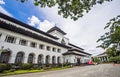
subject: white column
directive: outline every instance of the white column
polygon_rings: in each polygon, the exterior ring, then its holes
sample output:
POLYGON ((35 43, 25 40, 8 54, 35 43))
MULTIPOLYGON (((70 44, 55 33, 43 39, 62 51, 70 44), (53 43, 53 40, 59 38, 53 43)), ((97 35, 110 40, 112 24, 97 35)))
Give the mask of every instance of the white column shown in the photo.
POLYGON ((38 54, 36 54, 34 59, 34 63, 37 64, 38 64, 38 54))
POLYGON ((30 46, 30 42, 29 40, 27 45, 28 45, 29 48, 30 46))
POLYGON ((37 44, 37 48, 39 49, 39 44, 37 44))
POLYGON ((46 64, 46 55, 44 55, 43 58, 42 64, 46 64))
POLYGON ((24 62, 22 63, 28 63, 28 56, 27 52, 24 56, 24 62))
POLYGON ((19 44, 19 42, 20 38, 16 38, 16 42, 14 43, 19 44))
POLYGON ((65 56, 62 56, 61 59, 61 63, 65 63, 65 56))
POLYGON ((7 35, 6 34, 2 34, 1 39, 1 41, 5 41, 5 39, 7 35))
POLYGON ((15 61, 17 53, 12 53, 10 57, 9 63, 15 63, 15 61))
POLYGON ((52 56, 50 56, 50 61, 49 61, 51 65, 52 63, 52 56))
POLYGON ((55 58, 55 64, 57 64, 57 55, 55 58))

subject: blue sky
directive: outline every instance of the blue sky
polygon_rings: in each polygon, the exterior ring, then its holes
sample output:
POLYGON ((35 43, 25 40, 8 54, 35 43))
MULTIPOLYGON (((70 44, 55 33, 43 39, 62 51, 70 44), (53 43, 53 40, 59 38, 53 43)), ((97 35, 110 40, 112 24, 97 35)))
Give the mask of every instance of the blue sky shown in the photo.
POLYGON ((58 15, 57 12, 57 6, 52 8, 40 8, 39 6, 35 7, 32 1, 33 0, 28 0, 27 2, 23 3, 20 2, 16 0, 0 0, 0 12, 1 12, 21 21, 28 24, 41 30, 46 31, 52 27, 56 24, 56 25, 67 33, 66 37, 69 38, 70 42, 81 47, 85 49, 86 52, 89 52, 94 54, 98 54, 104 52, 104 50, 100 48, 96 48, 97 45, 99 45, 99 43, 96 43, 97 39, 106 32, 104 29, 105 24, 112 18, 118 15, 120 15, 120 1, 118 0, 114 0, 111 2, 107 2, 101 5, 98 5, 100 4, 94 6, 89 13, 85 14, 83 17, 76 21, 74 21, 68 18, 69 19, 64 19, 63 17, 58 15))
POLYGON ((13 0, 4 0, 5 4, 1 5, 4 9, 7 9, 5 10, 9 12, 9 13, 13 15, 13 17, 23 22, 27 23, 27 20, 26 19, 31 16, 34 15, 40 19, 41 21, 45 19, 44 16, 44 14, 43 13, 39 11, 38 13, 37 8, 38 7, 34 6, 34 4, 32 2, 28 1, 24 3, 19 2, 21 1, 13 0))

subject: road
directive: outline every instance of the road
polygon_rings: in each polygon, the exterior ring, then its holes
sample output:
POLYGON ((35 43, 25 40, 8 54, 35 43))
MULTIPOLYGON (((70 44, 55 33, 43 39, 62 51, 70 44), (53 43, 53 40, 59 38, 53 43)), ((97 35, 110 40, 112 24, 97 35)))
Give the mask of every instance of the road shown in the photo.
POLYGON ((22 74, 18 75, 4 76, 7 77, 120 77, 120 65, 117 65, 113 66, 113 64, 101 64, 97 65, 85 66, 79 66, 67 69, 59 70, 55 71, 51 71, 43 72, 36 73, 22 74))

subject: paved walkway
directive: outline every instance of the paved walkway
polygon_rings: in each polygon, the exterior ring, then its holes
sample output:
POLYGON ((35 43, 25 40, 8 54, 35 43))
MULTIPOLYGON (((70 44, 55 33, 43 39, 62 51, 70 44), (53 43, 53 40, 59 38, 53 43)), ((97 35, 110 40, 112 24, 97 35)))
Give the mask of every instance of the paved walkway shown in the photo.
POLYGON ((75 67, 67 69, 55 71, 50 71, 37 73, 33 73, 25 74, 17 75, 5 76, 8 77, 120 77, 120 65, 116 65, 114 66, 111 64, 101 64, 97 65, 86 66, 80 67, 75 67))

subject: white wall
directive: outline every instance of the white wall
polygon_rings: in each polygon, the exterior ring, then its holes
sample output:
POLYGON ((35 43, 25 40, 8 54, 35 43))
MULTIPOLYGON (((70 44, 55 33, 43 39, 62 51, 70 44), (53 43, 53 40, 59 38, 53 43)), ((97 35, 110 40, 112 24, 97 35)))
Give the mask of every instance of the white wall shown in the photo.
POLYGON ((55 30, 49 33, 50 34, 54 36, 59 38, 58 41, 60 44, 61 42, 61 41, 63 38, 66 44, 67 46, 69 42, 69 39, 64 36, 63 34, 58 31, 55 30))
MULTIPOLYGON (((29 54, 32 53, 36 54, 35 55, 35 58, 34 63, 37 63, 37 59, 39 54, 43 54, 44 56, 44 60, 45 58, 45 56, 50 55, 50 58, 52 58, 52 56, 56 56, 56 57, 60 56, 61 58, 62 59, 62 53, 64 53, 68 50, 66 48, 60 47, 49 43, 34 39, 34 38, 29 37, 16 33, 3 29, 0 28, 0 33, 2 33, 2 35, 0 39, 0 49, 3 45, 5 50, 6 49, 8 48, 12 51, 12 55, 10 59, 10 63, 14 63, 15 61, 16 54, 21 51, 25 53, 25 54, 24 58, 25 56, 24 63, 27 63, 27 59, 29 54), (21 38, 27 40, 28 40, 28 44, 30 44, 30 42, 36 42, 37 44, 37 48, 33 48, 28 45, 28 46, 19 45, 19 39, 21 38), (38 48, 38 44, 44 44, 45 46, 49 46, 53 48, 54 47, 58 49, 58 48, 61 49, 61 53, 56 52, 58 51, 54 52, 51 50, 52 51, 48 51, 45 49, 40 49, 38 48), (15 44, 11 43, 8 43, 4 41, 7 34, 8 35, 9 35, 17 37, 16 43, 15 44)), ((53 60, 49 61, 52 62, 52 61, 53 60)), ((64 60, 60 60, 62 61, 64 60)))

